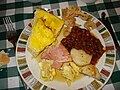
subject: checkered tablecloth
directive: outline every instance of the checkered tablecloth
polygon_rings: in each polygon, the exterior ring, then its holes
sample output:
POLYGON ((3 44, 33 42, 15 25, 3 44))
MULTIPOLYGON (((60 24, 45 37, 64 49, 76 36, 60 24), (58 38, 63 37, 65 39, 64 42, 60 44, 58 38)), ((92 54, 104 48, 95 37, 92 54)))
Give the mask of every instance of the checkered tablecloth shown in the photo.
MULTIPOLYGON (((13 90, 24 90, 24 87, 20 77, 19 73, 17 69, 16 64, 15 54, 13 46, 10 42, 8 42, 6 34, 6 29, 3 23, 3 22, 2 18, 6 16, 10 16, 13 22, 14 27, 16 30, 18 35, 20 35, 20 34, 23 29, 28 23, 31 18, 33 18, 33 10, 37 7, 47 8, 49 9, 64 8, 69 6, 70 5, 75 5, 80 6, 82 10, 86 11, 92 14, 97 18, 100 20, 101 20, 101 12, 106 12, 108 18, 112 26, 117 39, 119 44, 120 44, 120 0, 98 0, 93 4, 87 4, 83 2, 80 0, 42 0, 41 2, 37 3, 33 3, 29 2, 26 0, 0 0, 0 51, 3 50, 10 56, 10 62, 5 66, 0 67, 0 90, 8 90, 6 89, 13 90)), ((120 54, 119 56, 117 52, 116 61, 116 63, 113 74, 107 83, 103 88, 103 90, 120 90, 120 54)))

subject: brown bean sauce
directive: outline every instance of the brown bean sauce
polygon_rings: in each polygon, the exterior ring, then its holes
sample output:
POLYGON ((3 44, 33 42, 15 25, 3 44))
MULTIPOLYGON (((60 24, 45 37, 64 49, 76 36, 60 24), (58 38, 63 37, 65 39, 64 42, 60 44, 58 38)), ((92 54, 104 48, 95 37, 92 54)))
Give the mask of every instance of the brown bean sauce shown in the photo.
POLYGON ((78 50, 82 49, 83 50, 88 54, 91 55, 93 55, 91 62, 91 64, 95 65, 98 61, 99 59, 105 51, 104 49, 103 51, 103 46, 100 41, 100 40, 96 38, 96 37, 91 34, 89 30, 83 29, 76 26, 73 26, 70 33, 67 37, 62 39, 61 43, 65 46, 68 51, 70 52, 72 48, 74 48, 78 50))

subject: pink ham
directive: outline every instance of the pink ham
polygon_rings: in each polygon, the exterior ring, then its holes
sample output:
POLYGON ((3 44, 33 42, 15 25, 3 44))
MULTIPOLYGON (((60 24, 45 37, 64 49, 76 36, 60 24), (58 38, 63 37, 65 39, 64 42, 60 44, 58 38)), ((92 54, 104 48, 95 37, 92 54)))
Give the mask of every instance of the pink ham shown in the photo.
POLYGON ((69 53, 67 49, 62 45, 62 42, 59 46, 60 50, 61 48, 64 55, 69 55, 69 53))
POLYGON ((63 63, 55 61, 54 61, 52 65, 52 67, 57 68, 55 69, 60 69, 62 67, 63 63))
POLYGON ((59 47, 54 47, 52 46, 47 49, 47 51, 42 53, 41 55, 41 59, 46 59, 55 61, 53 63, 53 67, 59 69, 65 61, 66 62, 72 61, 70 57, 69 58, 69 53, 65 47, 61 44, 60 43, 59 47))

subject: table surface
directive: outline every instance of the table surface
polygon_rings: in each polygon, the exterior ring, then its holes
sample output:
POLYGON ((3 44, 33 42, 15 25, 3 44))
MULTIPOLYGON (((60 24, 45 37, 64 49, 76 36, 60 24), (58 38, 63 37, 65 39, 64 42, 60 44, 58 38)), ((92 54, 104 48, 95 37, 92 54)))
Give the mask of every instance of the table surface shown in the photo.
MULTIPOLYGON (((115 34, 119 44, 120 46, 120 0, 98 0, 93 4, 87 4, 83 2, 80 0, 42 0, 41 2, 37 3, 33 3, 29 2, 26 0, 0 0, 0 51, 3 50, 8 54, 10 58, 10 62, 7 65, 0 67, 0 90, 8 90, 6 89, 15 90, 24 90, 24 87, 20 77, 19 73, 17 69, 16 63, 15 54, 13 46, 10 42, 8 42, 6 34, 6 29, 3 23, 2 18, 6 16, 10 16, 13 22, 14 27, 16 30, 19 36, 24 27, 28 24, 30 19, 33 18, 33 10, 37 7, 52 9, 61 8, 65 8, 69 6, 70 5, 76 5, 81 7, 81 9, 90 13, 100 20, 101 20, 101 18, 100 16, 102 11, 106 12, 108 18, 110 22, 115 34)), ((119 90, 120 88, 120 54, 119 56, 117 52, 116 57, 116 64, 112 75, 107 83, 103 88, 103 90, 119 90)))

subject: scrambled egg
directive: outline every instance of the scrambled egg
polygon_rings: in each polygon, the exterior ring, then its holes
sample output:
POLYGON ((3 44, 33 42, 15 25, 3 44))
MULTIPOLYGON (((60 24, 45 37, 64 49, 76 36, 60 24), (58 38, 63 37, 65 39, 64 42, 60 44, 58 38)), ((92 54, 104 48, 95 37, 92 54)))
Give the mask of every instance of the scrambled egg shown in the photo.
POLYGON ((72 81, 73 81, 74 77, 75 76, 71 67, 67 65, 66 64, 63 68, 62 75, 66 78, 72 81))
POLYGON ((64 76, 67 80, 67 84, 70 85, 71 85, 71 82, 74 81, 75 77, 79 75, 79 68, 75 63, 71 62, 69 63, 65 63, 62 68, 62 72, 63 78, 64 76))
POLYGON ((75 73, 76 76, 80 75, 79 74, 79 68, 75 63, 71 62, 70 61, 70 65, 75 73))
POLYGON ((39 65, 41 69, 41 75, 39 75, 43 77, 41 78, 45 81, 48 81, 53 80, 53 79, 56 74, 56 73, 55 69, 50 66, 54 63, 53 62, 52 60, 42 60, 39 64, 39 65))

